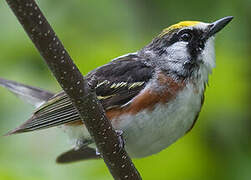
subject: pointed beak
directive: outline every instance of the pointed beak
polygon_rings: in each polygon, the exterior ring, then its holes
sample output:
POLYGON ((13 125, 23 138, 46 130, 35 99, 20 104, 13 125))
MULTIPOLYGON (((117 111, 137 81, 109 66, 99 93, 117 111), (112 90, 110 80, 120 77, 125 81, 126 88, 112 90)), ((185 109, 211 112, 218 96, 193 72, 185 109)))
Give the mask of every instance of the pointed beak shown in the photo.
POLYGON ((224 28, 233 18, 233 16, 227 16, 212 23, 207 27, 209 27, 207 31, 204 36, 205 39, 207 39, 214 35, 224 28))

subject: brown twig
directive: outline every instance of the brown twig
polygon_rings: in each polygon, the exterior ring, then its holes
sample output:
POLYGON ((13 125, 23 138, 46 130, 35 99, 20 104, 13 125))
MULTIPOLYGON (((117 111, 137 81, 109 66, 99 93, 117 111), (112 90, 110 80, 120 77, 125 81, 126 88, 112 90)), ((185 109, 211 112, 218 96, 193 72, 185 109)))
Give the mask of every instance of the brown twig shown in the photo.
POLYGON ((120 142, 117 134, 112 127, 111 123, 107 120, 102 107, 98 101, 94 90, 90 88, 90 86, 71 59, 69 55, 42 13, 34 0, 6 0, 12 10, 30 38, 33 42, 53 73, 59 83, 72 101, 89 132, 93 138, 102 156, 114 179, 119 180, 129 179, 132 180, 140 180, 141 178, 137 170, 134 166, 130 158, 127 154, 125 150, 120 148, 119 144, 120 142))

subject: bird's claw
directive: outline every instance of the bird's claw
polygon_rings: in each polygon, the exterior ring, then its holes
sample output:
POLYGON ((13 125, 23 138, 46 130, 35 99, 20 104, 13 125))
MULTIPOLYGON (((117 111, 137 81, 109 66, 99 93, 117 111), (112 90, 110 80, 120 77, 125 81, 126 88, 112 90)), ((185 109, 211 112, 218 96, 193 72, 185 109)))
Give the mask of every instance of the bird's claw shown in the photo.
POLYGON ((116 132, 119 139, 119 146, 120 150, 124 148, 125 144, 123 137, 123 131, 121 130, 115 130, 115 132, 116 132))
POLYGON ((97 156, 101 156, 101 154, 98 149, 97 147, 96 150, 96 154, 97 156))

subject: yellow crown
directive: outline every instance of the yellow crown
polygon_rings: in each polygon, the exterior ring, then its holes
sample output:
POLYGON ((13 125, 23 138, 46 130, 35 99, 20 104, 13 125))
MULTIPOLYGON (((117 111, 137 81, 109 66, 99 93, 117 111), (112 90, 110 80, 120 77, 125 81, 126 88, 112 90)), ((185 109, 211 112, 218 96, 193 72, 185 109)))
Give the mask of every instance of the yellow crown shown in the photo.
POLYGON ((161 34, 159 35, 162 36, 166 34, 172 30, 177 29, 179 29, 185 27, 189 27, 197 25, 197 24, 201 22, 198 21, 184 21, 180 22, 169 27, 163 30, 161 34))

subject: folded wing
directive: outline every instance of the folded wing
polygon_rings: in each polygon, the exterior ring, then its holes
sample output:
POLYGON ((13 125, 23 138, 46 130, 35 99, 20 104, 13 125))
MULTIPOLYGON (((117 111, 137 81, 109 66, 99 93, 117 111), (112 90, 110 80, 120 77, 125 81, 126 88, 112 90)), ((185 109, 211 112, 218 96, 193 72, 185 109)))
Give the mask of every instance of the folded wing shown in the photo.
MULTIPOLYGON (((90 81, 94 78, 97 80, 96 87, 95 86, 97 96, 103 106, 105 110, 122 107, 128 104, 145 86, 148 81, 152 78, 153 74, 153 69, 149 66, 144 63, 138 56, 134 55, 129 55, 113 61, 108 64, 96 69, 87 75, 87 80, 90 81)), ((65 92, 60 92, 52 97, 45 103, 41 106, 37 110, 30 119, 20 126, 12 131, 10 131, 7 135, 43 129, 60 125, 73 122, 81 120, 77 111, 72 104, 65 92)))

